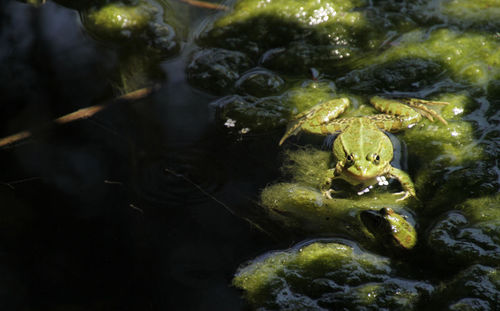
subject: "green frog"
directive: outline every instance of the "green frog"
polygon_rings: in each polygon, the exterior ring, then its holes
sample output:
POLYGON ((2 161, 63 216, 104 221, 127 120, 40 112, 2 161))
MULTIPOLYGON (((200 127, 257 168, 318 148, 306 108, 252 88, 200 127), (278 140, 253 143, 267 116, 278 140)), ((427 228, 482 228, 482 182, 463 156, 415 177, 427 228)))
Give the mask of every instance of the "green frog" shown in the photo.
POLYGON ((320 187, 322 192, 327 198, 332 199, 332 193, 336 192, 331 186, 333 179, 340 178, 353 185, 359 185, 364 188, 360 195, 377 183, 382 184, 386 183, 386 177, 398 179, 404 191, 394 194, 402 196, 397 201, 404 200, 410 197, 417 198, 413 182, 407 173, 390 165, 393 155, 393 146, 389 138, 383 131, 396 132, 413 126, 421 120, 423 116, 432 121, 437 119, 446 125, 448 123, 439 114, 427 106, 440 105, 447 105, 447 102, 433 101, 412 98, 406 99, 388 99, 377 96, 370 99, 371 104, 382 113, 368 116, 344 118, 336 118, 346 110, 350 103, 349 98, 340 98, 321 103, 295 116, 289 125, 286 132, 279 142, 280 146, 289 137, 301 131, 325 135, 339 133, 333 144, 333 154, 336 160, 336 166, 328 170, 325 180, 320 187))
POLYGON ((360 217, 361 220, 368 230, 387 247, 393 247, 405 249, 411 249, 417 244, 417 234, 415 228, 409 223, 405 217, 400 215, 390 208, 384 207, 378 211, 370 210, 361 212, 360 217))

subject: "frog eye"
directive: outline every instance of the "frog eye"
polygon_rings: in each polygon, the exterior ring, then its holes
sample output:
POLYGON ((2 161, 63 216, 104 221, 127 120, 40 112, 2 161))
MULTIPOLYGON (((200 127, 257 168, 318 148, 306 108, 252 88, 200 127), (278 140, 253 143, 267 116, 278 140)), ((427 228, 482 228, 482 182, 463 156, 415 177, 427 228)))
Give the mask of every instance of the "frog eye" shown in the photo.
POLYGON ((354 162, 354 158, 352 154, 348 154, 346 159, 348 164, 352 164, 354 162))
POLYGON ((380 156, 376 153, 372 153, 374 154, 371 154, 367 156, 367 160, 371 160, 374 164, 379 164, 380 162, 380 156))

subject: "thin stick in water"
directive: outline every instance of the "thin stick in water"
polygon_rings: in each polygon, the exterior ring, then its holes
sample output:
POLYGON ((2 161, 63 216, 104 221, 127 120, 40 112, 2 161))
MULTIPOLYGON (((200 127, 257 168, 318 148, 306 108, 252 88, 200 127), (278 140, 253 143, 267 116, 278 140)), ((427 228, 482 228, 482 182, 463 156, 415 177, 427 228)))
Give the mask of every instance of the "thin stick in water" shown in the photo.
POLYGON ((221 10, 225 11, 229 10, 229 7, 226 6, 221 4, 206 2, 207 1, 191 0, 180 0, 180 1, 188 4, 194 6, 202 8, 212 9, 217 10, 221 10))
MULTIPOLYGON (((64 124, 81 119, 85 119, 90 117, 94 115, 108 106, 108 104, 99 104, 97 105, 91 106, 77 110, 78 111, 73 112, 55 119, 53 122, 57 124, 64 124)), ((157 89, 157 85, 153 87, 148 87, 137 90, 123 95, 118 97, 113 100, 115 102, 127 102, 140 99, 150 95, 153 91, 157 89)), ((25 130, 25 131, 20 132, 1 139, 0 140, 0 148, 17 142, 23 140, 32 136, 32 131, 25 130)))

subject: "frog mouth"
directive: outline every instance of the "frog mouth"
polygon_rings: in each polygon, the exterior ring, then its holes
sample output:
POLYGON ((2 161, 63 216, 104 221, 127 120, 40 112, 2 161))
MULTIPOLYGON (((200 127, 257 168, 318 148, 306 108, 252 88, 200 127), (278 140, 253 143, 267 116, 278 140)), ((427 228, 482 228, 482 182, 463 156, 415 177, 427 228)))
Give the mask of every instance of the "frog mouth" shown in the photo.
POLYGON ((346 172, 350 177, 360 181, 366 181, 371 180, 377 177, 379 175, 377 174, 366 174, 366 172, 361 171, 361 174, 356 174, 348 170, 346 172))

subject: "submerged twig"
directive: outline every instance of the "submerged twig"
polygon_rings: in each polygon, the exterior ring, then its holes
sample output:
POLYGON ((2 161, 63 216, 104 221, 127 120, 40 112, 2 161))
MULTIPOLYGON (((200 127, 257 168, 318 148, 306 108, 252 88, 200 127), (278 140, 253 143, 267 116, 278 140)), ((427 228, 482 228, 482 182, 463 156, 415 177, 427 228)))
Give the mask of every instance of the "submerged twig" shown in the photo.
POLYGON ((225 11, 229 10, 229 7, 225 5, 216 3, 212 3, 204 1, 196 0, 180 0, 180 1, 188 4, 194 6, 202 8, 212 9, 217 10, 221 10, 225 11))
POLYGON ((11 144, 22 140, 27 138, 31 136, 33 134, 29 131, 24 131, 17 133, 4 138, 0 139, 0 147, 6 146, 11 144))
POLYGON ((143 210, 140 208, 131 203, 130 202, 129 207, 131 207, 133 209, 138 211, 142 214, 144 214, 144 210, 143 210))
MULTIPOLYGON (((63 124, 82 119, 88 118, 94 115, 108 106, 110 104, 99 104, 89 107, 83 108, 55 119, 53 123, 59 124, 63 124)), ((158 88, 156 86, 152 87, 148 87, 133 91, 120 96, 114 99, 113 102, 128 102, 136 100, 141 99, 151 94, 151 93, 158 88)), ((30 137, 33 134, 32 131, 25 130, 25 131, 20 132, 1 139, 0 140, 0 147, 4 147, 30 137)))
POLYGON ((176 172, 167 168, 164 169, 165 172, 173 175, 184 180, 193 186, 197 189, 203 194, 222 206, 233 215, 237 214, 227 205, 212 195, 200 186, 190 179, 184 175, 176 172))
POLYGON ((8 182, 2 182, 0 183, 14 190, 15 189, 14 185, 18 184, 35 180, 38 180, 42 178, 40 177, 27 177, 29 178, 19 179, 21 180, 16 180, 8 182))
MULTIPOLYGON (((164 169, 165 172, 182 179, 190 184, 198 190, 204 195, 206 196, 218 204, 223 207, 230 213, 235 216, 240 217, 237 213, 226 204, 215 197, 193 181, 184 175, 167 168, 164 169)), ((273 235, 248 217, 241 217, 245 220, 259 230, 268 235, 272 237, 273 235)))

